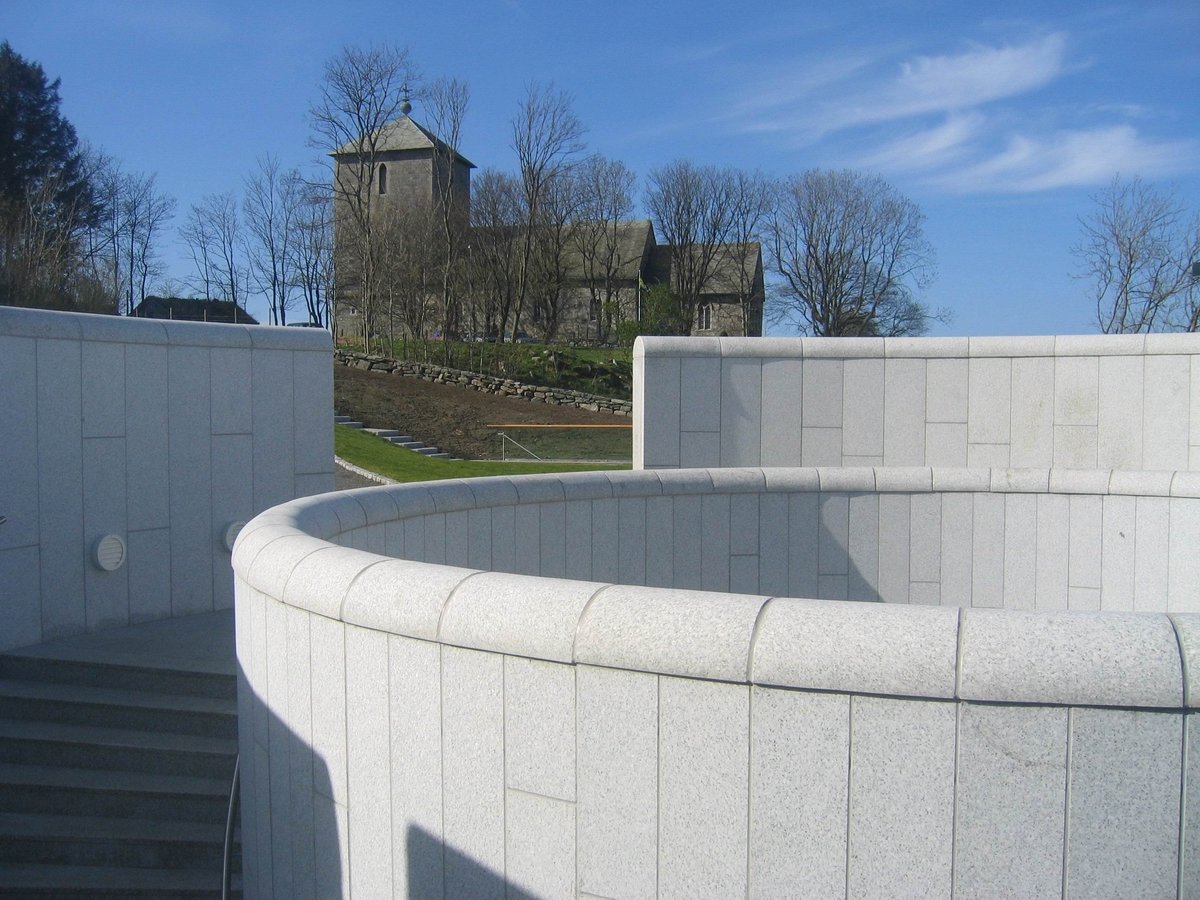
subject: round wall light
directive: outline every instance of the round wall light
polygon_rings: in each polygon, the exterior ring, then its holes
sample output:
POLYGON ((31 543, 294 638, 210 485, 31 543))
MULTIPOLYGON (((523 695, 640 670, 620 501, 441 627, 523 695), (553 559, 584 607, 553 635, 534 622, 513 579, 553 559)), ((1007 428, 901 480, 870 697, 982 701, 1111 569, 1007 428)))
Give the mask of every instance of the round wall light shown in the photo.
POLYGON ((96 566, 104 571, 110 572, 115 571, 123 565, 126 559, 126 546, 124 540, 116 534, 109 534, 97 539, 93 549, 93 560, 96 566))
POLYGON ((238 535, 247 523, 245 521, 237 520, 229 524, 224 533, 223 540, 226 551, 232 552, 233 547, 238 535))

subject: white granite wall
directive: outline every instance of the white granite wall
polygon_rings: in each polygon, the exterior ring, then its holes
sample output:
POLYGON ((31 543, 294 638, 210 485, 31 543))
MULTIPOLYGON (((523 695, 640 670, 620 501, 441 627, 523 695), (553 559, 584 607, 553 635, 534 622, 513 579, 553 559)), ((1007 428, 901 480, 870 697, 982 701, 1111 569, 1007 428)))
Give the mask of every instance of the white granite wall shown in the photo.
POLYGON ((1200 470, 1200 334, 1154 334, 1150 335, 999 338, 885 338, 839 339, 639 338, 634 351, 635 389, 634 468, 761 466, 944 466, 1158 470, 1200 470))
POLYGON ((332 489, 332 365, 328 334, 311 330, 139 320, 0 307, 0 514, 8 519, 0 528, 0 650, 80 632, 232 606, 232 574, 223 540, 226 526, 290 498, 332 489), (115 572, 104 572, 90 560, 95 541, 109 532, 122 536, 127 546, 127 563, 115 572))
MULTIPOLYGON (((540 897, 871 895, 1174 896, 1200 882, 1200 719, 1200 614, 1040 611, 856 603, 628 585, 624 578, 729 579, 750 548, 750 507, 819 496, 853 499, 853 474, 757 471, 592 473, 398 486, 296 501, 258 516, 235 547, 241 685, 245 879, 247 897, 402 896, 540 897), (704 541, 725 561, 705 575, 704 541)), ((939 498, 973 495, 961 484, 939 498)), ((1193 481, 1169 482, 1180 498, 1193 481)), ((939 497, 907 488, 896 496, 939 497)))

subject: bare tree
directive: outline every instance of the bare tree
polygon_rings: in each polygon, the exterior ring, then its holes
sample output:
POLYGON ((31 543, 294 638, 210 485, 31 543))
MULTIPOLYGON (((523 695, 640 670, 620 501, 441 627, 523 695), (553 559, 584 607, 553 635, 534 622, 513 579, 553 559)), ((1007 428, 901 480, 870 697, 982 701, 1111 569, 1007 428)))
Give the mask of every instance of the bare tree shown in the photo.
POLYGON ((687 160, 678 160, 649 173, 646 204, 661 235, 670 246, 672 287, 680 305, 679 321, 693 323, 700 296, 716 273, 726 250, 724 246, 730 239, 734 217, 736 174, 735 170, 696 165, 687 160))
POLYGON ((297 173, 293 172, 285 177, 292 182, 290 189, 295 192, 298 202, 291 223, 293 234, 288 244, 291 257, 288 269, 293 286, 299 290, 305 304, 309 321, 321 325, 334 326, 331 305, 333 266, 332 200, 327 186, 306 184, 297 173))
POLYGON ((924 217, 917 205, 881 179, 849 170, 835 171, 813 169, 783 182, 769 230, 772 267, 782 280, 773 317, 816 336, 924 334, 930 321, 947 318, 945 310, 934 314, 913 298, 913 291, 925 287, 933 275, 933 249, 923 235, 924 217))
POLYGON ((326 63, 320 95, 309 111, 314 145, 333 157, 334 222, 338 252, 336 268, 340 285, 352 295, 362 316, 365 341, 369 346, 381 297, 377 275, 383 246, 372 228, 379 204, 375 188, 381 153, 386 140, 386 126, 407 112, 407 90, 418 77, 405 49, 387 46, 364 49, 347 47, 326 63))
MULTIPOLYGON (((458 291, 469 221, 469 194, 465 186, 455 182, 463 124, 469 104, 470 92, 467 84, 456 79, 441 78, 432 83, 424 94, 430 117, 430 125, 439 140, 434 142, 434 181, 436 221, 440 239, 436 248, 437 261, 441 276, 439 317, 442 334, 447 335, 459 329, 458 291)), ((449 344, 443 344, 444 353, 449 354, 449 344)))
MULTIPOLYGON (((636 177, 622 162, 594 155, 587 158, 577 169, 574 180, 578 199, 577 218, 572 234, 572 241, 579 260, 581 272, 590 293, 590 317, 597 322, 597 340, 607 340, 615 320, 621 317, 619 286, 622 273, 632 260, 623 256, 620 238, 622 223, 631 217, 633 209, 633 193, 636 177)), ((642 248, 637 246, 634 251, 640 255, 642 248)))
POLYGON ((164 268, 156 255, 157 243, 163 231, 174 215, 177 201, 160 193, 156 186, 156 175, 124 175, 119 200, 123 222, 120 230, 126 278, 122 312, 127 314, 145 298, 150 280, 163 274, 164 268))
POLYGON ((1190 216, 1173 192, 1160 192, 1137 177, 1126 181, 1116 176, 1107 188, 1094 196, 1095 209, 1089 217, 1080 219, 1084 240, 1071 250, 1082 265, 1079 277, 1091 279, 1098 326, 1105 333, 1143 333, 1158 330, 1200 331, 1200 294, 1192 267, 1200 258, 1200 220, 1190 216))
POLYGON ((468 274, 473 302, 470 310, 471 330, 499 336, 507 332, 519 289, 519 272, 524 223, 526 219, 523 194, 519 180, 511 174, 486 168, 474 182, 471 210, 471 236, 468 274))
POLYGON ((272 324, 286 325, 288 311, 292 304, 295 280, 289 271, 295 256, 291 246, 296 231, 293 222, 302 199, 299 193, 302 186, 297 173, 281 173, 278 159, 270 155, 258 159, 258 169, 244 179, 243 212, 246 228, 247 273, 251 284, 267 299, 272 324))
POLYGON ((564 177, 584 147, 582 139, 584 128, 572 110, 570 96, 550 85, 531 84, 512 124, 512 146, 517 155, 526 219, 522 241, 514 315, 512 322, 511 339, 515 341, 521 317, 537 264, 537 230, 542 227, 549 192, 556 179, 564 177))
POLYGON ((238 303, 243 301, 244 277, 237 202, 231 192, 207 195, 200 204, 191 206, 187 220, 180 230, 180 236, 188 247, 197 270, 192 286, 206 298, 216 297, 238 303))
POLYGON ((772 213, 776 191, 773 181, 759 171, 734 170, 732 177, 733 198, 728 242, 723 245, 723 253, 718 268, 726 274, 726 281, 736 295, 740 308, 745 336, 761 335, 762 313, 760 306, 764 298, 759 293, 761 285, 759 266, 761 259, 760 243, 772 213))

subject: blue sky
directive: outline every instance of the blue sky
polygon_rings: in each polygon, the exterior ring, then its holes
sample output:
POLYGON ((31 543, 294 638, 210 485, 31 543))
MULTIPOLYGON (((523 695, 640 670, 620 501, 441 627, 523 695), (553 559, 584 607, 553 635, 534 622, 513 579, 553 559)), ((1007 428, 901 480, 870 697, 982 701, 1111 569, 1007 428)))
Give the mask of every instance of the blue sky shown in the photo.
MULTIPOLYGON (((929 305, 951 308, 955 320, 933 333, 978 335, 1094 332, 1094 312, 1070 251, 1094 194, 1118 172, 1175 189, 1192 210, 1200 209, 1200 9, 1196 1, 974 3, 928 0, 847 3, 577 2, 570 0, 461 0, 456 4, 377 0, 268 2, 212 0, 2 0, 0 38, 62 80, 63 111, 83 138, 118 158, 126 170, 157 173, 160 187, 180 202, 175 224, 206 194, 237 189, 260 155, 274 153, 287 167, 315 164, 306 115, 326 60, 348 44, 392 43, 407 47, 427 79, 444 74, 466 80, 473 91, 462 148, 481 167, 513 168, 508 126, 529 82, 551 81, 572 95, 591 149, 622 160, 640 174, 679 157, 785 175, 813 167, 850 167, 880 174, 922 207, 938 258, 938 277, 922 297, 929 305)), ((178 279, 189 274, 173 231, 163 252, 178 279)))

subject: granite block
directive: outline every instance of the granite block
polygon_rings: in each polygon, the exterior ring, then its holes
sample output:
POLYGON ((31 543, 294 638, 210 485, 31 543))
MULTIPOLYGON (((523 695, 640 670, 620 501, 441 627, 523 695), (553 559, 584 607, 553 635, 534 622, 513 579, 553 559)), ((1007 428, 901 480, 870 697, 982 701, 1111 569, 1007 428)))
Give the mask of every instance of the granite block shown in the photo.
POLYGON ((1136 518, 1136 498, 1128 496, 1108 496, 1103 499, 1102 509, 1101 560, 1101 605, 1104 610, 1132 610, 1134 597, 1136 518))
POLYGON ((889 359, 885 362, 884 408, 884 461, 887 466, 919 466, 925 463, 926 381, 926 361, 922 359, 889 359))
POLYGON ((539 574, 549 577, 563 577, 566 573, 566 543, 565 539, 566 525, 564 504, 560 503, 542 504, 539 513, 540 550, 540 561, 539 574))
POLYGON ((936 582, 940 578, 942 537, 941 514, 942 496, 915 494, 910 497, 910 522, 909 527, 910 545, 909 578, 915 582, 936 582))
POLYGON ((292 888, 294 896, 315 899, 315 877, 314 771, 312 748, 311 687, 309 614, 301 610, 287 609, 285 613, 287 682, 287 719, 292 738, 288 746, 287 761, 289 776, 290 809, 287 820, 291 825, 292 888))
POLYGON ((685 468, 711 467, 720 465, 720 434, 715 432, 691 432, 685 431, 680 434, 679 441, 679 461, 678 466, 685 468))
POLYGON ((1016 358, 1012 362, 1012 395, 1020 400, 1012 405, 1010 424, 1010 466, 1048 468, 1053 462, 1054 440, 1054 359, 1049 357, 1016 358))
POLYGON ((840 466, 842 462, 842 428, 812 427, 804 426, 802 430, 801 447, 801 464, 805 466, 840 466))
POLYGON ((725 466, 761 466, 762 381, 761 361, 757 359, 721 359, 720 421, 720 465, 725 466))
POLYGON ((847 886, 847 896, 949 896, 952 872, 956 710, 952 703, 855 696, 851 701, 851 730, 847 886))
POLYGON ((849 496, 844 494, 831 494, 821 493, 820 498, 820 524, 818 536, 818 575, 846 575, 848 566, 849 522, 849 496))
POLYGON ((129 618, 130 624, 170 617, 170 570, 161 563, 170 555, 170 533, 167 528, 143 531, 131 531, 127 533, 128 556, 129 618))
POLYGON ((93 547, 106 534, 116 534, 127 541, 125 465, 126 453, 124 437, 104 437, 83 439, 83 529, 89 562, 84 570, 84 577, 87 631, 94 631, 129 624, 129 604, 128 565, 111 572, 102 571, 92 559, 93 547))
POLYGON ((1059 610, 1067 608, 1070 518, 1070 498, 1058 495, 1045 494, 1037 497, 1037 550, 1035 607, 1040 610, 1059 610))
MULTIPOLYGON (((295 427, 293 392, 294 388, 294 373, 291 350, 262 349, 252 353, 252 379, 250 385, 253 432, 256 436, 254 451, 254 509, 266 509, 291 498, 295 494, 293 476, 296 471, 294 442, 283 436, 293 436, 295 427)), ((179 348, 171 347, 172 367, 179 348)))
POLYGON ((1170 523, 1168 553, 1168 588, 1166 610, 1173 612, 1200 612, 1200 500, 1189 498, 1172 498, 1169 502, 1170 523))
POLYGON ((124 436, 126 415, 125 404, 125 381, 126 377, 125 348, 123 344, 85 341, 80 345, 82 384, 82 434, 84 438, 124 436))
POLYGON ((801 419, 804 428, 842 428, 844 363, 841 359, 805 359, 803 363, 801 419))
MULTIPOLYGON (((1200 885, 1200 829, 1189 826, 1200 819, 1200 716, 1193 714, 1185 717, 1184 724, 1186 747, 1186 769, 1183 775, 1185 787, 1182 798, 1183 806, 1181 820, 1188 824, 1184 829, 1181 851, 1183 857, 1180 868, 1180 887, 1200 885)), ((1181 895, 1188 896, 1181 891, 1181 895)))
POLYGON ((0 549, 35 546, 39 537, 38 482, 38 423, 36 345, 34 340, 0 334, 0 406, 5 416, 5 437, 0 443, 0 471, 29 473, 28 477, 5 479, 3 510, 8 520, 0 531, 0 549))
POLYGON ((574 804, 509 789, 506 793, 505 829, 506 835, 505 862, 505 879, 508 897, 566 897, 575 895, 576 813, 574 804))
POLYGON ((1012 363, 1009 358, 973 358, 968 361, 968 442, 974 444, 1007 444, 1010 438, 1012 363))
POLYGON ((1009 466, 1011 461, 1011 448, 1009 443, 995 444, 985 444, 969 443, 967 449, 967 465, 976 468, 1005 468, 1009 466))
POLYGON ((5 583, 4 602, 0 604, 0 649, 5 650, 39 643, 43 640, 42 625, 43 602, 40 593, 40 582, 39 547, 35 546, 0 549, 0 575, 5 583))
POLYGON ((326 794, 331 801, 343 806, 348 802, 347 781, 346 678, 346 659, 344 639, 345 625, 320 616, 310 616, 312 747, 314 758, 322 760, 327 770, 328 782, 323 784, 319 779, 314 782, 314 790, 319 794, 326 794))
POLYGON ((979 493, 973 496, 971 555, 972 568, 969 606, 1003 607, 1005 552, 1005 496, 997 494, 979 493))
MULTIPOLYGON (((395 634, 430 640, 436 639, 445 604, 458 587, 479 574, 471 570, 440 566, 407 560, 372 558, 369 564, 364 566, 353 579, 343 582, 340 615, 346 622, 395 634)), ((359 564, 352 559, 347 564, 353 567, 359 564)))
POLYGON ((925 462, 932 467, 961 467, 967 465, 967 457, 966 424, 946 423, 931 423, 926 425, 926 449, 925 462))
POLYGON ((1103 497, 1081 495, 1069 497, 1069 546, 1068 583, 1072 588, 1101 588, 1103 497))
POLYGON ((1143 432, 1143 454, 1140 468, 1153 470, 1172 470, 1187 469, 1189 464, 1191 358, 1185 356, 1163 355, 1145 357, 1145 376, 1144 407, 1142 419, 1143 432))
POLYGON ((681 416, 682 400, 681 361, 677 358, 646 358, 644 364, 644 377, 641 383, 643 402, 640 408, 635 410, 635 415, 642 423, 643 459, 634 461, 635 468, 677 467, 681 465, 680 430, 690 429, 689 423, 683 422, 681 416), (646 423, 653 423, 653 427, 646 427, 646 423))
POLYGON ((762 363, 762 414, 760 436, 760 464, 766 466, 798 465, 800 461, 802 408, 803 359, 764 359, 762 363))
POLYGON ((722 360, 716 356, 701 357, 686 357, 678 361, 679 373, 679 421, 681 430, 720 432, 721 420, 722 360))
POLYGON ((1133 608, 1138 611, 1161 611, 1165 609, 1169 591, 1170 504, 1168 498, 1138 497, 1136 503, 1135 570, 1133 608))
MULTIPOLYGON (((674 498, 665 496, 646 498, 645 533, 648 537, 644 540, 643 547, 645 555, 645 584, 653 586, 674 587, 674 557, 673 538, 674 516, 674 498)), ((582 554, 590 564, 590 545, 582 554)), ((572 557, 568 550, 568 561, 572 557)))
POLYGON ((950 608, 893 606, 875 603, 828 603, 817 600, 777 598, 770 601, 762 613, 754 639, 751 680, 755 684, 795 687, 804 689, 954 698, 959 610, 950 608))
POLYGON ((334 434, 329 422, 329 407, 333 392, 333 368, 327 347, 318 351, 293 351, 293 403, 292 418, 294 422, 292 456, 295 473, 320 473, 333 471, 334 434))
POLYGON ((1178 888, 1179 862, 1182 717, 1175 714, 1122 710, 1072 709, 1070 715, 1070 759, 1065 886, 1078 896, 1175 896, 1178 888))
POLYGON ((654 675, 581 665, 577 669, 578 761, 577 850, 578 890, 608 897, 657 897, 658 842, 659 824, 658 806, 659 678, 654 675))
POLYGON ((929 359, 926 368, 926 423, 967 423, 969 407, 968 388, 968 361, 964 359, 929 359))
POLYGON ((879 496, 879 532, 878 581, 879 599, 886 603, 909 603, 909 562, 910 498, 903 494, 887 494, 879 496))
POLYGON ((569 500, 564 505, 564 549, 566 569, 565 573, 566 577, 581 580, 590 580, 592 576, 592 500, 569 500))
POLYGON ((252 377, 252 354, 243 348, 215 347, 210 350, 210 414, 213 435, 248 434, 252 433, 252 413, 251 394, 247 389, 252 377))
POLYGON ((575 801, 576 745, 576 721, 575 672, 573 666, 512 656, 504 659, 505 767, 507 787, 568 801, 575 801))
POLYGON ((1122 468, 1133 469, 1141 468, 1143 455, 1143 435, 1144 361, 1141 356, 1102 356, 1098 362, 1099 394, 1097 451, 1097 465, 1104 469, 1122 468))
POLYGON ((959 669, 959 697, 971 700, 1082 705, 1145 707, 1180 707, 1184 698, 1177 637, 1167 617, 1132 613, 1040 612, 975 609, 963 612, 959 669))
POLYGON ((442 659, 443 835, 446 845, 458 851, 445 859, 444 882, 446 896, 476 897, 503 896, 503 889, 486 870, 496 873, 504 872, 505 831, 503 659, 500 655, 443 646, 442 659))
POLYGON ((1076 357, 1059 356, 1055 359, 1054 376, 1055 393, 1054 400, 1054 425, 1059 426, 1094 426, 1098 424, 1099 382, 1098 359, 1092 356, 1076 357))
POLYGON ((819 512, 819 493, 798 493, 788 496, 788 595, 794 597, 818 597, 818 553, 820 529, 819 512))
POLYGON ((701 498, 701 509, 700 528, 701 536, 700 559, 700 588, 711 591, 728 591, 729 587, 730 499, 728 495, 709 495, 701 498))
POLYGON ((748 854, 749 692, 748 686, 664 677, 660 680, 659 785, 658 885, 660 896, 745 896, 748 854))
MULTIPOLYGON (((616 500, 594 500, 592 504, 592 579, 598 582, 614 582, 618 580, 618 505, 616 500)), ((695 498, 697 510, 699 513, 699 498, 695 498)), ((692 533, 696 532, 693 519, 691 527, 692 533)), ((678 558, 675 568, 678 572, 678 558)), ((697 544, 700 537, 696 534, 697 544)))
POLYGON ((1060 894, 1062 882, 1066 778, 1068 710, 1060 708, 962 704, 959 713, 956 790, 954 896, 986 898, 1005 896, 1042 897, 1060 894))
POLYGON ((885 451, 884 431, 885 423, 885 362, 882 358, 872 359, 847 359, 844 364, 844 380, 842 421, 843 425, 843 453, 853 455, 883 455, 885 451))
POLYGON ((756 592, 771 596, 788 594, 789 570, 788 497, 781 493, 764 493, 758 500, 758 515, 757 530, 760 535, 758 585, 756 592))
POLYGON ((617 501, 617 522, 618 554, 617 581, 623 584, 645 584, 646 574, 646 546, 648 538, 646 524, 646 499, 638 497, 624 497, 617 501))
POLYGON ((492 509, 472 509, 467 514, 467 567, 480 570, 491 570, 492 566, 491 541, 492 533, 492 509))
POLYGON ((838 694, 819 694, 755 687, 751 687, 750 759, 749 895, 753 897, 806 896, 835 896, 844 893, 846 872, 849 763, 849 696, 838 694))
MULTIPOLYGON (((514 508, 514 570, 522 574, 539 575, 541 562, 540 557, 541 540, 540 529, 540 512, 537 505, 519 505, 514 508)), ((426 559, 431 562, 437 562, 427 550, 426 559)))
MULTIPOLYGON (((347 746, 353 749, 348 755, 348 792, 350 879, 352 895, 382 896, 391 891, 393 882, 391 800, 392 788, 388 640, 387 634, 347 625, 345 632, 347 746)), ((408 777, 402 771, 396 778, 408 777)))
POLYGON ((879 601, 880 512, 879 497, 873 494, 854 494, 849 497, 847 589, 847 597, 851 599, 879 601))
POLYGON ((1039 496, 1031 494, 1006 494, 1005 499, 1003 608, 1008 609, 1033 609, 1036 603, 1037 589, 1037 562, 1038 558, 1037 507, 1039 496))

